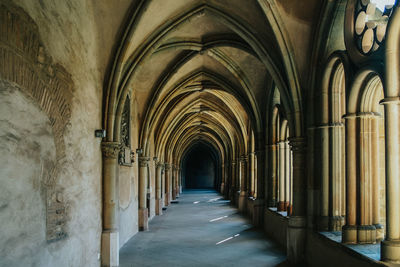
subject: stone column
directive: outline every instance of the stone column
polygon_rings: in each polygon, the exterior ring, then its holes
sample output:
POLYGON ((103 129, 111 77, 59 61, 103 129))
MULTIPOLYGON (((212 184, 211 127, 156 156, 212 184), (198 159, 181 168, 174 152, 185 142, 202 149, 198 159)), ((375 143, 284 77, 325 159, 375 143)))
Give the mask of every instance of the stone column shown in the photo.
POLYGON ((102 142, 101 146, 103 158, 103 229, 101 239, 101 262, 102 266, 119 266, 119 242, 118 219, 118 194, 117 183, 118 157, 120 144, 116 142, 102 142))
POLYGON ((180 176, 181 178, 180 171, 181 171, 180 168, 177 167, 176 174, 176 197, 179 197, 180 193, 180 176))
POLYGON ((346 143, 346 224, 342 228, 342 243, 357 243, 356 208, 357 203, 356 192, 357 167, 356 160, 356 139, 355 135, 356 131, 356 119, 355 115, 345 115, 346 143))
POLYGON ((279 170, 278 174, 279 180, 279 194, 278 211, 286 211, 285 202, 285 158, 285 151, 284 142, 280 142, 278 143, 279 151, 279 170))
POLYGON ((165 206, 167 206, 170 204, 172 195, 170 190, 171 186, 170 187, 171 179, 171 175, 170 171, 171 169, 171 165, 167 163, 165 163, 165 206))
POLYGON ((159 162, 156 165, 156 215, 162 215, 162 205, 163 207, 162 200, 162 193, 161 195, 162 189, 162 170, 164 166, 164 164, 159 162))
POLYGON ((290 150, 289 143, 290 142, 286 141, 284 142, 285 166, 285 195, 284 206, 285 210, 287 210, 289 215, 289 211, 288 208, 290 204, 291 186, 290 178, 291 174, 290 165, 290 150))
POLYGON ((240 212, 245 212, 246 210, 247 196, 248 195, 247 190, 247 181, 248 175, 247 171, 248 171, 247 167, 248 157, 244 155, 240 157, 240 191, 239 202, 238 207, 240 212))
POLYGON ((255 159, 256 173, 256 180, 257 184, 256 197, 254 204, 253 217, 253 223, 255 226, 259 226, 263 225, 263 215, 265 204, 265 181, 264 168, 261 168, 265 162, 265 155, 264 151, 256 151, 254 155, 255 159))
POLYGON ((269 172, 268 177, 268 181, 269 185, 268 188, 269 190, 268 195, 268 206, 271 207, 276 207, 277 203, 277 194, 276 196, 277 188, 277 174, 278 170, 277 165, 277 144, 273 144, 268 146, 269 159, 268 163, 269 167, 268 170, 269 172))
POLYGON ((176 194, 177 196, 176 187, 176 179, 177 181, 176 173, 176 169, 177 169, 175 165, 172 165, 172 184, 171 182, 172 190, 172 200, 176 200, 176 194))
POLYGON ((386 163, 386 220, 387 234, 385 239, 381 244, 381 260, 397 263, 400 263, 400 177, 399 155, 400 151, 399 132, 399 98, 392 97, 390 98, 385 98, 381 103, 385 105, 385 135, 386 141, 385 143, 386 163))
POLYGON ((372 222, 376 229, 376 239, 378 243, 384 239, 384 230, 383 225, 380 224, 380 178, 380 173, 379 162, 380 158, 379 143, 379 114, 376 116, 371 118, 371 157, 372 163, 371 161, 372 175, 372 222))
POLYGON ((306 204, 307 206, 306 197, 307 192, 306 179, 306 138, 302 137, 296 137, 288 139, 292 150, 293 160, 293 211, 292 216, 289 217, 287 235, 287 254, 289 261, 296 264, 304 261, 306 241, 306 204))
POLYGON ((148 211, 147 202, 148 172, 148 166, 150 158, 148 157, 139 157, 139 230, 142 231, 148 230, 148 211))
POLYGON ((235 201, 236 187, 236 161, 232 161, 231 166, 231 185, 229 189, 230 198, 232 203, 235 204, 236 204, 235 201))
POLYGON ((165 182, 166 184, 165 177, 165 164, 163 164, 161 171, 161 192, 162 206, 163 208, 166 204, 165 205, 166 200, 166 195, 165 193, 166 189, 165 182))
POLYGON ((320 203, 320 215, 318 221, 318 229, 324 231, 329 231, 329 198, 330 194, 329 181, 329 169, 330 163, 329 165, 330 160, 329 153, 329 126, 325 124, 318 127, 320 129, 321 141, 321 148, 320 152, 321 162, 321 175, 320 203))
POLYGON ((221 166, 221 178, 220 193, 223 195, 225 195, 225 166, 223 163, 221 166))
POLYGON ((358 142, 360 159, 359 168, 358 183, 359 200, 358 198, 359 211, 357 212, 359 225, 357 227, 357 243, 376 243, 376 229, 372 222, 372 194, 371 181, 372 183, 371 166, 370 135, 370 114, 363 114, 358 118, 359 124, 359 142, 358 142))
POLYGON ((344 224, 344 219, 342 209, 342 194, 342 190, 343 176, 342 176, 344 165, 343 167, 342 150, 342 132, 343 124, 338 122, 330 125, 330 153, 331 157, 330 162, 330 174, 329 172, 330 180, 330 195, 329 202, 330 200, 329 223, 329 230, 334 231, 341 231, 342 227, 344 224))

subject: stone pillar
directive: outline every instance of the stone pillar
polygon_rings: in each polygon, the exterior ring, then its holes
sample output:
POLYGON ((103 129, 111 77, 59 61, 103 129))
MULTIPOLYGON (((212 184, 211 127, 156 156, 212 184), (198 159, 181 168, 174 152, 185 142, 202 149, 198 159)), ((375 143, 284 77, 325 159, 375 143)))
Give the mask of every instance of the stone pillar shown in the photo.
POLYGON ((236 187, 236 161, 232 161, 231 166, 231 185, 229 189, 229 193, 231 201, 233 204, 237 204, 235 202, 236 187))
POLYGON ((341 231, 342 227, 344 224, 344 218, 342 208, 342 194, 344 193, 344 189, 342 193, 342 183, 344 182, 343 175, 343 168, 344 170, 342 155, 342 140, 343 124, 339 122, 330 125, 330 153, 331 157, 330 162, 330 174, 329 172, 330 180, 330 195, 329 202, 330 200, 329 222, 329 230, 334 231, 341 231))
POLYGON ((162 206, 163 208, 166 204, 165 205, 166 200, 166 193, 165 195, 166 188, 165 183, 166 185, 165 176, 165 165, 164 163, 161 169, 161 192, 162 206))
POLYGON ((279 194, 278 211, 286 211, 285 202, 285 191, 286 193, 285 186, 285 151, 284 142, 280 142, 278 143, 279 151, 279 170, 278 174, 279 180, 279 194))
POLYGON ((240 193, 238 207, 240 212, 246 212, 247 195, 248 195, 247 191, 248 169, 247 167, 248 157, 244 155, 240 157, 240 193))
POLYGON ((176 200, 176 178, 177 180, 176 173, 176 166, 174 165, 172 165, 172 181, 171 185, 172 189, 172 200, 176 200))
POLYGON ((269 159, 268 164, 268 185, 269 183, 268 190, 269 190, 268 195, 268 206, 271 207, 276 207, 277 203, 277 194, 276 196, 277 188, 277 174, 278 170, 277 165, 277 144, 273 144, 268 146, 269 159))
POLYGON ((162 215, 162 209, 163 205, 162 200, 162 169, 164 168, 164 164, 163 164, 159 162, 156 165, 156 207, 156 215, 162 215))
POLYGON ((291 177, 290 162, 290 151, 289 142, 287 141, 284 142, 284 146, 285 166, 285 196, 284 209, 288 211, 288 215, 289 215, 289 211, 288 209, 290 204, 291 186, 290 175, 291 177))
POLYGON ((118 157, 120 144, 116 142, 102 142, 101 146, 103 158, 103 229, 101 239, 101 266, 119 266, 119 242, 118 219, 118 190, 117 183, 118 157))
POLYGON ((378 156, 370 154, 373 143, 371 130, 373 113, 360 113, 346 116, 347 145, 348 157, 346 157, 348 169, 347 184, 347 204, 349 212, 347 216, 348 221, 343 228, 342 239, 343 243, 376 243, 376 228, 373 224, 373 202, 373 192, 372 188, 373 182, 373 167, 372 158, 378 156), (356 143, 356 134, 358 131, 358 139, 356 143), (358 173, 356 167, 360 168, 358 173), (358 122, 358 129, 356 128, 358 122))
POLYGON ((221 178, 220 193, 223 195, 225 195, 225 166, 223 163, 221 166, 221 178))
POLYGON ((253 217, 253 223, 255 226, 259 226, 263 225, 263 214, 265 206, 265 181, 264 168, 261 168, 265 162, 265 155, 264 151, 256 151, 254 154, 255 159, 256 173, 256 180, 257 184, 256 197, 254 204, 253 217))
POLYGON ((358 141, 360 159, 359 168, 358 183, 359 200, 358 198, 359 211, 357 212, 359 225, 357 227, 357 243, 376 243, 376 229, 372 222, 372 205, 371 162, 370 139, 371 136, 370 131, 370 114, 363 114, 358 118, 359 122, 359 143, 358 141))
POLYGON ((329 149, 329 130, 328 125, 325 124, 318 127, 320 131, 321 141, 320 156, 321 162, 320 187, 320 213, 318 221, 318 229, 324 231, 329 231, 329 198, 330 194, 329 181, 329 168, 330 164, 329 149))
POLYGON ((180 168, 177 167, 176 172, 176 197, 179 197, 180 193, 180 168))
POLYGON ((400 151, 399 132, 399 99, 394 97, 392 98, 385 98, 381 103, 385 105, 385 135, 386 141, 385 143, 386 163, 386 220, 387 234, 385 239, 381 244, 381 260, 396 263, 400 263, 400 178, 399 180, 400 172, 399 155, 400 151))
POLYGON ((148 165, 150 158, 146 157, 139 157, 139 229, 140 231, 144 231, 148 230, 148 211, 147 202, 148 172, 148 165))
POLYGON ((379 115, 371 118, 371 157, 372 163, 371 161, 372 175, 372 222, 376 229, 376 239, 378 243, 384 239, 384 230, 383 225, 380 224, 380 180, 380 175, 379 161, 380 157, 375 155, 380 155, 379 146, 379 115))
POLYGON ((165 206, 167 206, 170 204, 171 200, 172 194, 170 190, 171 186, 170 187, 171 179, 171 174, 170 169, 171 171, 171 165, 167 163, 165 163, 165 206))
POLYGON ((356 117, 349 115, 345 116, 346 132, 346 224, 342 228, 342 243, 357 243, 356 208, 357 203, 356 192, 357 190, 356 185, 357 175, 356 152, 356 139, 355 135, 356 131, 356 117))
POLYGON ((304 261, 306 241, 306 188, 307 190, 306 181, 306 139, 303 137, 296 137, 288 139, 291 147, 293 155, 293 211, 292 216, 289 217, 287 235, 287 255, 289 261, 296 264, 304 261))

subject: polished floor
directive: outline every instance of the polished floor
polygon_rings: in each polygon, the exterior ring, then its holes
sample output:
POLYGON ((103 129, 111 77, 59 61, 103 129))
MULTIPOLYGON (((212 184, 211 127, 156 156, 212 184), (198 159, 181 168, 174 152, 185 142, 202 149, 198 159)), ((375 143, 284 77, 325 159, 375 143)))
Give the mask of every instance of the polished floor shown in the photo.
POLYGON ((288 266, 285 262, 286 258, 285 253, 272 241, 264 236, 262 232, 254 228, 244 216, 238 214, 237 209, 233 207, 216 192, 207 190, 191 190, 183 193, 179 199, 179 203, 171 204, 162 216, 157 216, 151 221, 149 226, 150 230, 145 232, 139 232, 120 249, 120 266, 126 267, 135 266, 246 266, 288 266))

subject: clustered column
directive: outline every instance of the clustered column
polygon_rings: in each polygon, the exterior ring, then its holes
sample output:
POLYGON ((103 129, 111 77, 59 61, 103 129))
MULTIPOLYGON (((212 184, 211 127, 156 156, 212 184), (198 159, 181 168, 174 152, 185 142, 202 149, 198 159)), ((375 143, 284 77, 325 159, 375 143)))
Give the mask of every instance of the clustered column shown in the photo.
POLYGON ((244 212, 246 210, 247 194, 247 171, 248 173, 247 165, 248 157, 244 155, 240 157, 240 190, 239 203, 238 207, 240 212, 244 212))
POLYGON ((147 201, 148 171, 148 165, 150 158, 148 157, 139 157, 139 230, 142 231, 148 230, 148 212, 147 201))
POLYGON ((164 166, 164 164, 159 162, 156 165, 156 215, 162 215, 162 209, 163 205, 162 200, 162 174, 164 166))
POLYGON ((306 139, 302 137, 289 138, 289 144, 291 147, 293 158, 292 170, 293 176, 293 210, 292 215, 289 219, 287 236, 288 240, 287 245, 287 254, 290 261, 294 263, 303 262, 305 251, 306 229, 306 151, 306 139))
POLYGON ((170 185, 171 176, 170 169, 171 171, 171 166, 169 163, 165 163, 165 206, 167 206, 170 204, 172 195, 170 190, 171 186, 170 185))
POLYGON ((400 154, 399 129, 399 104, 400 102, 398 97, 389 97, 384 99, 381 103, 385 105, 385 122, 386 152, 386 222, 387 232, 385 240, 381 244, 381 259, 387 261, 400 263, 400 179, 399 152, 400 154))
POLYGON ((379 190, 379 172, 378 151, 379 145, 377 116, 373 113, 359 113, 357 114, 350 114, 346 116, 346 133, 347 147, 346 151, 347 171, 347 183, 346 194, 347 192, 346 224, 343 228, 342 235, 342 241, 345 243, 373 243, 382 239, 383 229, 379 222, 379 190))

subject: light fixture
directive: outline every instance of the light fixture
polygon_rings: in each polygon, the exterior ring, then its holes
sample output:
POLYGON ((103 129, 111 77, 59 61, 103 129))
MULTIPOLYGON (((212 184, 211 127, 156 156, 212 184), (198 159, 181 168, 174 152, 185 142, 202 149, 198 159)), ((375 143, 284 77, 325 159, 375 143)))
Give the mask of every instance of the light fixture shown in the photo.
POLYGON ((102 129, 99 129, 95 130, 95 137, 98 138, 105 138, 106 136, 106 130, 102 129))
POLYGON ((157 161, 159 159, 157 157, 153 157, 153 161, 157 161))
POLYGON ((141 148, 137 148, 136 151, 137 154, 140 155, 143 153, 143 149, 141 148))

